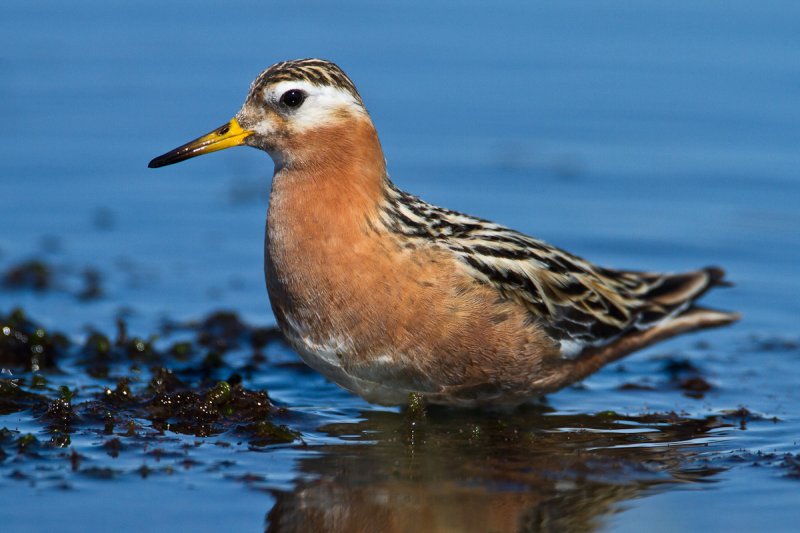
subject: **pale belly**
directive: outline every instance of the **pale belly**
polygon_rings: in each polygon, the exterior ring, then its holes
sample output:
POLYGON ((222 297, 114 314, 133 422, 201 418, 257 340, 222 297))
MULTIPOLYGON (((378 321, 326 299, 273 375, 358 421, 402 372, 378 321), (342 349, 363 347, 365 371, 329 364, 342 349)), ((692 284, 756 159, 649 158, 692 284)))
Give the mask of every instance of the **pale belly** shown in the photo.
MULTIPOLYGON (((344 335, 336 335, 324 340, 311 338, 295 321, 284 313, 282 328, 284 335, 303 361, 310 367, 338 385, 370 402, 386 405, 402 405, 408 403, 409 394, 417 391, 399 387, 394 387, 372 380, 357 376, 347 370, 344 363, 353 349, 353 342, 344 335)), ((381 374, 380 367, 386 365, 388 361, 379 361, 374 362, 376 376, 381 374)))

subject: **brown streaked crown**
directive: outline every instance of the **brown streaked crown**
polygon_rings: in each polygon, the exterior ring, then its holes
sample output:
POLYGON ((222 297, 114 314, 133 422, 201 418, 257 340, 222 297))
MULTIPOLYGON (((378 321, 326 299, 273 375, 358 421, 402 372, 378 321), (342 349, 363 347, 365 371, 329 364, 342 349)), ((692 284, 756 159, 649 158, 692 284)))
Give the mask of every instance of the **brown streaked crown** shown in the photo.
POLYGON ((352 80, 334 63, 326 60, 315 58, 308 58, 279 62, 269 67, 258 76, 251 86, 250 93, 272 84, 287 81, 303 81, 320 86, 331 86, 347 91, 363 106, 363 102, 352 80))

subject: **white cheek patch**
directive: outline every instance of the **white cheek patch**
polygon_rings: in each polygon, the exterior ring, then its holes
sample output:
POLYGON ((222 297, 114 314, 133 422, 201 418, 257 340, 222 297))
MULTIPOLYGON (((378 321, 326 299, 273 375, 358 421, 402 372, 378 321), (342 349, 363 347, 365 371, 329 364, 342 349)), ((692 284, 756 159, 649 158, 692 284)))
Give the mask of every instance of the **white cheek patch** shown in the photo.
POLYGON ((341 115, 343 111, 349 114, 365 115, 366 111, 358 100, 347 90, 329 86, 319 86, 303 81, 285 81, 268 88, 264 96, 275 105, 276 109, 281 109, 280 98, 287 90, 298 89, 306 93, 306 98, 298 108, 289 112, 289 123, 296 132, 303 132, 341 120, 341 115))

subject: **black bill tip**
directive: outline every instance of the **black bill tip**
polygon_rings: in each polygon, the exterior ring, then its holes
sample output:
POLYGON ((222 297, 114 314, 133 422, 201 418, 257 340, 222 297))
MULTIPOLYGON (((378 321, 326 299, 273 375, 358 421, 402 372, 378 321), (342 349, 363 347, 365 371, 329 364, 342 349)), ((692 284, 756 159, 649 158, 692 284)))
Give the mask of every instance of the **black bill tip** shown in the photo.
POLYGON ((207 134, 174 149, 151 160, 147 168, 157 168, 173 164, 205 154, 244 144, 246 138, 251 135, 252 131, 243 129, 235 118, 207 134))

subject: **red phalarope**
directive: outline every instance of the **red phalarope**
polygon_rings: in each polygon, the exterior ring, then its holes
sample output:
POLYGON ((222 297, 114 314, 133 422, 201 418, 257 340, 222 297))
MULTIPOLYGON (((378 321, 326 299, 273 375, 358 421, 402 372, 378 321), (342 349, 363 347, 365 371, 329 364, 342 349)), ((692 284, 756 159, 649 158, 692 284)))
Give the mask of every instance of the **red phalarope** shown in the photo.
POLYGON ((607 269, 502 225, 434 206, 397 188, 389 179, 378 135, 355 85, 337 65, 317 58, 278 63, 265 70, 253 83, 243 107, 229 123, 150 162, 150 167, 159 167, 232 146, 249 145, 266 151, 275 162, 265 241, 265 273, 270 302, 280 328, 304 361, 336 383, 374 403, 403 404, 413 392, 432 403, 468 406, 489 405, 510 406, 559 389, 636 350, 682 333, 728 324, 739 318, 737 314, 702 308, 694 302, 710 288, 725 284, 723 271, 715 266, 676 275, 607 269))

